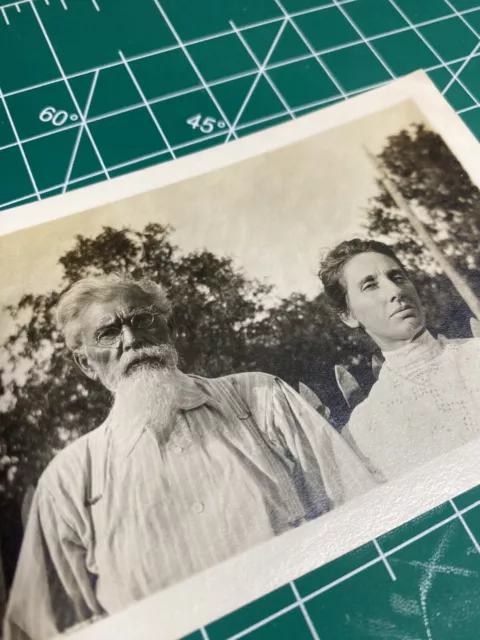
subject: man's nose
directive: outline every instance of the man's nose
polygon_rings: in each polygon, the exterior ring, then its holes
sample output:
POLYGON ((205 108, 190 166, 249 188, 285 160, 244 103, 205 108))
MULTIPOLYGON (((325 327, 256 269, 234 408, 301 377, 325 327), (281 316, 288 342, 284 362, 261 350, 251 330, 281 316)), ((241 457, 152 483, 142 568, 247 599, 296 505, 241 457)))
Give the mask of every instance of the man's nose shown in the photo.
POLYGON ((122 339, 124 351, 135 347, 138 342, 138 339, 136 334, 129 325, 123 325, 122 330, 122 339))

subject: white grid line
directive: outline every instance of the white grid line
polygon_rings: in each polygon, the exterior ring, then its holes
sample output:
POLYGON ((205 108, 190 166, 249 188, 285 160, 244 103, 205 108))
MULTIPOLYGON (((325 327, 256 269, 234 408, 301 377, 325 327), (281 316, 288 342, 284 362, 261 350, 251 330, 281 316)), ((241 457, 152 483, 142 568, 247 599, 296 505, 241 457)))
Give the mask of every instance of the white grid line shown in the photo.
POLYGON ((201 635, 203 640, 209 640, 209 637, 205 628, 201 628, 200 631, 201 635))
POLYGON ((1 5, 0 8, 4 17, 7 26, 10 24, 6 16, 6 9, 9 8, 15 7, 17 10, 17 12, 21 12, 19 5, 21 3, 11 3, 9 4, 1 5))
POLYGON ((457 114, 461 114, 480 108, 475 104, 461 109, 460 108, 457 112, 457 114))
MULTIPOLYGON (((143 161, 157 157, 168 153, 167 149, 142 156, 117 164, 108 167, 108 171, 112 171, 130 166, 133 167, 143 161)), ((237 131, 249 128, 262 123, 271 122, 287 115, 285 112, 280 112, 263 118, 258 119, 237 127, 237 131)), ((225 133, 217 133, 209 136, 177 145, 172 147, 175 151, 180 148, 184 148, 198 144, 206 140, 217 137, 221 137, 225 133)), ((339 96, 332 98, 302 106, 295 109, 295 113, 300 113, 305 110, 328 104, 337 100, 339 96)), ((4 209, 32 198, 36 195, 32 193, 0 204, 0 210, 4 209)), ((97 171, 80 177, 70 181, 71 185, 105 173, 102 171, 97 171)), ((47 195, 63 185, 59 184, 39 191, 39 195, 47 195)), ((471 106, 458 111, 458 113, 463 113, 480 108, 476 105, 471 106)), ((0 151, 11 147, 18 146, 16 142, 1 148, 0 151)), ((381 86, 386 83, 380 83, 371 87, 381 86)), ((350 94, 360 93, 363 89, 350 94)), ((37 139, 45 136, 44 135, 31 139, 37 139)), ((59 133, 55 131, 50 133, 59 133)))
POLYGON ((0 100, 3 105, 5 111, 11 128, 13 133, 16 140, 16 143, 20 151, 25 166, 36 196, 39 201, 41 199, 39 191, 28 160, 24 150, 23 145, 20 139, 13 119, 6 101, 0 87, 0 100))
MULTIPOLYGON (((318 13, 318 12, 332 8, 334 8, 334 4, 335 0, 332 0, 332 3, 325 4, 318 7, 313 7, 306 9, 299 10, 291 13, 290 15, 295 16, 305 15, 313 13, 318 13)), ((345 5, 352 4, 356 2, 356 0, 338 0, 340 4, 345 5)))
MULTIPOLYGON (((304 15, 310 13, 316 12, 330 8, 334 6, 333 4, 328 4, 320 7, 316 7, 296 12, 296 14, 300 15, 304 15)), ((17 7, 22 4, 30 2, 30 0, 18 0, 18 2, 11 3, 2 5, 3 8, 7 8, 15 6, 17 7)), ((357 1, 355 0, 341 0, 341 4, 350 4, 357 1)), ((50 4, 49 0, 43 0, 48 7, 50 4)), ((272 22, 277 20, 276 18, 268 19, 268 22, 272 22)), ((91 0, 95 7, 96 8, 96 0, 91 0)), ((60 0, 61 4, 65 4, 65 0, 60 0)), ((101 9, 97 9, 99 11, 101 9)))
MULTIPOLYGON (((359 44, 373 42, 389 36, 412 30, 416 27, 421 27, 453 18, 455 13, 407 26, 360 39, 325 49, 316 50, 312 53, 296 57, 270 65, 269 69, 312 58, 348 48, 359 44)), ((177 44, 126 57, 129 63, 175 50, 182 50, 181 46, 177 44)), ((62 78, 58 78, 10 91, 3 94, 7 97, 65 81, 62 78)), ((98 70, 102 70, 120 66, 123 62, 111 62, 81 71, 65 75, 68 80, 92 73, 98 70)), ((188 47, 195 44, 200 44, 215 39, 233 34, 232 30, 226 30, 201 38, 186 40, 183 46, 188 47)), ((285 20, 283 16, 243 26, 237 28, 241 32, 285 20)), ((337 5, 331 4, 314 9, 290 13, 292 18, 319 10, 335 7, 337 5)), ((458 15, 467 14, 476 11, 480 12, 480 7, 457 12, 458 15)), ((442 63, 437 66, 442 67, 453 62, 464 60, 466 56, 442 63)), ((351 3, 358 0, 350 0, 338 3, 342 5, 351 3)), ((252 70, 244 74, 254 74, 256 70, 252 70)), ((33 0, 23 0, 29 3, 33 0)), ((209 82, 210 87, 215 83, 209 82)))
MULTIPOLYGON (((117 164, 109 166, 107 170, 112 171, 117 169, 135 165, 146 160, 161 156, 169 151, 166 149, 161 151, 142 156, 117 164)), ((281 111, 237 126, 237 131, 247 129, 259 124, 271 122, 288 115, 288 112, 281 111)), ((295 115, 307 110, 327 105, 341 98, 339 94, 331 97, 296 107, 292 110, 295 115)), ((79 123, 65 126, 60 129, 47 132, 21 140, 20 144, 29 142, 60 133, 72 128, 79 127, 79 123)), ((224 135, 224 133, 217 133, 171 147, 174 151, 201 143, 206 140, 224 135)), ((108 118, 114 113, 123 113, 138 108, 144 108, 143 103, 88 119, 88 123, 108 118)), ((0 204, 0 210, 4 209, 34 197, 36 194, 30 194, 0 204)), ((382 86, 389 81, 384 81, 347 93, 350 97, 368 90, 382 86)), ((98 171, 73 180, 70 185, 95 176, 101 175, 104 171, 98 171)), ((42 195, 47 195, 62 185, 57 185, 38 191, 42 195)), ((459 114, 479 108, 476 104, 458 111, 459 114)), ((16 146, 20 143, 14 142, 0 147, 0 151, 16 146)), ((444 65, 437 65, 427 70, 442 69, 444 65)), ((164 99, 163 97, 150 100, 151 104, 164 99)), ((221 83, 223 79, 215 83, 221 83)))
POLYGON ((291 15, 286 10, 280 0, 274 0, 275 4, 277 5, 289 22, 299 36, 317 61, 320 66, 327 75, 344 98, 347 99, 345 92, 341 85, 332 73, 320 55, 316 53, 314 48, 302 31, 295 22, 291 15))
POLYGON ((389 550, 384 552, 386 557, 392 555, 400 550, 409 546, 413 543, 421 539, 427 535, 448 524, 453 522, 457 519, 457 515, 451 515, 425 530, 419 533, 400 544, 389 550))
POLYGON ((321 640, 317 632, 307 611, 304 603, 302 599, 294 582, 290 582, 290 586, 294 594, 295 598, 302 613, 306 623, 309 629, 314 640, 321 640))
POLYGON ((96 0, 91 0, 94 7, 99 13, 100 9, 100 8, 96 0))
MULTIPOLYGON (((454 17, 461 17, 479 11, 480 7, 475 7, 459 10, 449 4, 448 0, 443 0, 452 7, 453 13, 434 18, 416 23, 416 26, 424 26, 450 19, 454 17)), ((290 14, 293 18, 326 10, 337 6, 333 0, 332 2, 321 6, 290 12, 290 14)), ((249 23, 239 28, 242 30, 246 30, 260 26, 280 21, 284 18, 282 17, 275 17, 260 21, 249 23)), ((220 31, 209 36, 188 41, 184 41, 185 46, 229 34, 229 31, 220 31)), ((15 6, 19 11, 19 5, 28 3, 32 0, 18 0, 18 2, 2 5, 2 8, 7 8, 15 6)), ((354 4, 357 0, 337 0, 338 4, 343 5, 354 4)), ((391 33, 397 33, 409 30, 411 27, 402 27, 391 33)), ((49 6, 50 4, 49 0, 44 0, 45 4, 49 6)), ((386 31, 385 33, 381 35, 387 35, 386 31)))
MULTIPOLYGON (((32 200, 30 199, 35 198, 35 194, 30 193, 30 194, 18 198, 11 201, 8 201, 3 204, 0 205, 0 211, 6 209, 10 206, 24 202, 27 200, 32 200)), ((49 192, 49 190, 40 190, 38 194, 43 195, 49 192)))
POLYGON ((381 547, 377 540, 378 539, 373 539, 373 543, 379 555, 379 556, 384 564, 392 580, 392 581, 396 581, 396 576, 381 547))
MULTIPOLYGON (((286 113, 277 113, 236 127, 239 130, 264 122, 271 122, 287 115, 291 116, 311 108, 326 105, 342 97, 340 94, 292 109, 286 109, 286 113)), ((389 32, 376 35, 365 39, 365 43, 371 41, 382 38, 386 35, 412 30, 416 31, 416 27, 434 23, 480 11, 478 7, 458 11, 454 9, 454 13, 434 19, 413 24, 407 19, 409 26, 389 32)), ((137 60, 174 49, 183 49, 187 46, 230 34, 239 35, 232 28, 203 38, 198 38, 143 54, 127 57, 127 61, 137 60)), ((69 75, 63 74, 63 77, 21 89, 5 93, 6 97, 58 82, 66 82, 67 79, 117 66, 124 63, 118 61, 69 75)), ((304 56, 300 56, 266 66, 266 71, 310 58, 316 58, 323 53, 345 48, 363 41, 359 40, 318 52, 314 51, 304 56)), ((79 127, 83 123, 76 123, 21 140, 0 147, 0 151, 12 147, 18 146, 27 142, 65 131, 71 128, 79 127)), ((125 112, 147 106, 142 103, 138 103, 105 114, 85 119, 87 124, 125 112)), ((305 10, 290 13, 291 17, 312 13, 340 5, 349 4, 357 0, 333 0, 334 3, 305 10)), ((198 85, 191 88, 149 100, 147 103, 151 104, 204 89, 204 85, 198 85)), ((456 75, 446 65, 465 61, 480 54, 476 53, 446 62, 436 55, 441 63, 424 70, 429 71, 441 68, 447 68, 451 75, 456 75)), ((257 69, 236 74, 210 82, 210 87, 225 83, 237 78, 249 76, 255 76, 258 72, 258 65, 256 64, 257 69)), ((236 28, 239 33, 265 24, 284 21, 285 15, 275 18, 245 25, 236 28)), ((30 198, 34 194, 31 194, 0 205, 3 208, 30 198)), ((458 111, 459 114, 478 108, 480 105, 473 95, 471 97, 475 104, 458 111)), ((135 158, 121 165, 126 166, 133 166, 141 162, 143 158, 135 158)), ((351 92, 345 92, 345 96, 351 96, 366 90, 368 86, 351 92)), ((19 2, 3 6, 16 6, 27 2, 33 5, 33 0, 19 0, 19 2)), ((181 146, 195 145, 208 137, 198 140, 194 140, 181 146)), ((42 195, 48 193, 52 188, 39 191, 42 195)), ((385 84, 382 82, 374 84, 371 88, 385 84)), ((151 157, 162 155, 162 152, 151 154, 151 157)), ((279 99, 281 94, 278 92, 279 99)), ((265 76, 267 80, 267 72, 265 76)))
MULTIPOLYGON (((382 557, 379 556, 369 561, 325 585, 302 597, 298 594, 297 601, 266 617, 258 622, 230 637, 229 640, 238 640, 288 612, 313 599, 325 592, 344 582, 352 577, 361 573, 367 569, 383 561, 382 557)), ((458 519, 465 513, 477 507, 480 507, 480 500, 460 510, 452 503, 455 514, 448 517, 435 524, 409 539, 387 551, 382 553, 387 558, 395 553, 430 534, 434 531, 451 523, 458 519)), ((296 585, 294 593, 298 592, 296 585)))
POLYGON ((228 640, 238 640, 243 637, 260 628, 266 624, 282 616, 286 613, 300 606, 300 602, 305 603, 323 593, 340 584, 348 579, 381 562, 380 556, 366 563, 335 580, 321 588, 316 590, 307 596, 302 597, 294 603, 285 607, 236 634, 230 637, 228 640))
POLYGON ((258 629, 264 626, 270 622, 293 610, 297 609, 299 605, 298 601, 283 608, 279 611, 267 616, 258 622, 239 632, 233 635, 228 637, 228 640, 238 640, 258 629))
POLYGON ((455 16, 461 20, 474 35, 478 38, 480 38, 479 34, 476 30, 464 17, 449 0, 444 0, 445 4, 450 7, 450 8, 455 16))
MULTIPOLYGON (((79 127, 74 146, 69 163, 62 191, 62 194, 66 192, 76 158, 82 135, 85 129, 85 124, 82 122, 79 127)), ((98 78, 99 72, 97 71, 94 75, 83 114, 84 121, 86 121, 98 78)))
MULTIPOLYGON (((147 160, 164 155, 169 153, 168 149, 163 149, 131 160, 109 166, 108 169, 109 172, 135 165, 147 160)), ((199 145, 203 142, 222 137, 227 134, 224 132, 218 132, 199 139, 189 141, 176 145, 172 145, 172 150, 177 151, 192 146, 199 145)), ((0 210, 29 199, 36 195, 32 193, 4 203, 0 203, 0 210)), ((96 171, 69 181, 69 185, 75 184, 96 176, 102 175, 104 171, 96 171)), ((63 183, 60 183, 37 192, 41 195, 46 195, 62 187, 63 183)), ((248 124, 239 126, 238 129, 243 129, 252 126, 250 122, 248 124)))
MULTIPOLYGON (((132 159, 128 161, 110 166, 107 171, 111 171, 129 166, 133 166, 143 161, 168 153, 167 149, 163 150, 132 159)), ((247 123, 237 126, 237 130, 244 130, 255 126, 259 124, 270 122, 286 116, 289 113, 281 111, 275 114, 256 119, 247 123)), ((303 105, 294 109, 294 113, 300 113, 306 110, 327 105, 342 97, 338 95, 303 105)), ((171 147, 174 151, 198 144, 205 141, 225 135, 223 131, 197 139, 186 142, 171 147)), ((34 194, 32 194, 4 203, 0 203, 0 209, 16 204, 30 198, 34 194)), ((386 84, 387 80, 349 93, 349 97, 370 89, 386 84)), ((28 142, 59 133, 59 131, 55 130, 26 139, 21 142, 28 142)), ((70 182, 70 184, 104 173, 100 171, 81 177, 70 182)), ((62 185, 56 185, 40 191, 40 194, 45 195, 61 186, 62 185)), ((16 142, 0 148, 0 152, 5 149, 17 146, 16 142)), ((76 124, 60 129, 63 131, 80 126, 76 124)), ((100 117, 90 118, 89 122, 93 122, 101 118, 100 117)), ((140 108, 145 108, 141 104, 140 108)))
POLYGON ((477 552, 480 553, 480 545, 464 518, 463 515, 457 507, 453 499, 450 499, 449 501, 452 507, 461 523, 472 542, 477 552))
MULTIPOLYGON (((72 129, 79 128, 81 125, 81 123, 75 123, 53 129, 49 131, 22 139, 18 142, 12 142, 7 144, 0 147, 0 152, 7 149, 18 146, 20 144, 24 144, 60 133, 72 129)), ((93 119, 89 119, 89 123, 94 121, 93 119)))
MULTIPOLYGON (((87 122, 91 123, 130 111, 146 106, 141 102, 131 105, 107 112, 100 115, 88 118, 87 122)), ((149 104, 153 104, 198 91, 204 90, 202 85, 197 85, 190 88, 171 93, 155 98, 148 100, 149 104)), ((80 126, 81 123, 64 125, 57 129, 46 132, 22 139, 23 143, 29 142, 35 140, 80 126)), ((209 86, 215 86, 229 82, 236 79, 254 75, 257 71, 253 70, 251 71, 238 73, 211 82, 209 86)), ((328 98, 313 102, 310 104, 294 108, 293 111, 298 111, 316 105, 320 105, 337 99, 342 96, 338 95, 328 98)), ((282 62, 269 65, 266 70, 277 68, 303 59, 315 57, 309 54, 306 56, 298 57, 282 62)), ((386 81, 356 89, 346 95, 351 96, 371 88, 384 85, 386 81)), ((440 64, 426 68, 425 71, 433 71, 441 68, 445 68, 445 64, 440 64)), ((447 64, 454 64, 467 60, 470 56, 466 56, 448 62, 447 64)), ((14 146, 18 143, 10 143, 0 147, 0 151, 14 146)), ((460 113, 480 106, 476 104, 458 111, 460 113)), ((3 94, 6 98, 17 93, 17 91, 3 94)), ((88 72, 93 72, 103 70, 103 67, 88 72)), ((472 57, 480 57, 480 52, 472 57)), ((53 82, 63 82, 61 79, 53 82)), ((40 85, 35 85, 35 89, 40 85)))
MULTIPOLYGON (((227 143, 230 139, 231 135, 235 132, 239 121, 243 114, 245 109, 248 104, 253 93, 263 75, 266 66, 270 58, 274 51, 276 46, 284 31, 287 24, 287 20, 284 20, 279 29, 268 51, 264 61, 258 68, 258 70, 247 94, 232 124, 232 131, 227 136, 225 142, 227 143)), ((233 23, 231 23, 232 28, 234 29, 233 23)))
POLYGON ((16 2, 9 3, 1 6, 4 8, 7 8, 26 3, 30 1, 31 0, 19 0, 16 2))
MULTIPOLYGON (((204 90, 204 86, 199 84, 191 87, 173 92, 148 100, 150 104, 170 99, 191 93, 204 90)), ((247 71, 239 72, 210 82, 209 85, 211 87, 227 83, 234 80, 256 75, 258 68, 247 71)), ((268 65, 266 69, 267 71, 289 65, 304 60, 315 58, 316 54, 310 54, 310 53, 268 65)), ((135 104, 113 110, 89 119, 90 122, 126 112, 144 106, 141 102, 135 104)), ((29 89, 23 89, 5 93, 5 97, 9 97, 27 91, 62 82, 62 78, 33 86, 29 89)), ((122 62, 91 69, 87 73, 91 73, 115 66, 119 66, 122 62)), ((428 71, 444 67, 443 63, 427 69, 428 71)), ((460 62, 465 58, 461 58, 449 61, 449 64, 460 62)), ((87 75, 83 72, 80 74, 71 74, 69 78, 79 77, 79 75, 87 75)), ((126 58, 127 62, 133 59, 126 58)), ((68 127, 66 127, 60 130, 64 130, 68 127)))
POLYGON ((6 11, 6 7, 1 6, 3 7, 0 8, 5 22, 6 22, 7 25, 11 25, 10 24, 6 11))
POLYGON ((303 597, 303 601, 307 602, 315 598, 325 592, 344 582, 352 577, 381 562, 381 557, 376 558, 367 562, 351 571, 343 575, 329 583, 317 589, 308 595, 303 597))
MULTIPOLYGON (((274 92, 281 102, 285 110, 293 120, 296 117, 288 103, 271 78, 266 69, 268 65, 263 65, 263 75, 274 92)), ((260 71, 262 66, 256 55, 248 44, 243 35, 236 26, 232 20, 230 24, 233 30, 250 56, 253 60, 260 71)))
POLYGON ((473 503, 459 510, 462 515, 463 515, 480 506, 480 500, 478 500, 473 503))
POLYGON ((119 51, 119 55, 122 60, 129 75, 135 87, 141 98, 143 103, 149 114, 155 126, 160 134, 163 141, 167 147, 173 159, 177 158, 166 136, 153 111, 151 106, 148 101, 135 76, 124 56, 122 52, 123 51, 119 51))
MULTIPOLYGON (((455 17, 459 17, 467 15, 471 13, 479 12, 480 6, 459 10, 452 6, 452 13, 415 23, 415 26, 420 27, 444 21, 455 17)), ((333 2, 317 7, 289 12, 293 19, 294 18, 309 14, 316 13, 336 7, 335 0, 331 0, 333 2)), ((261 26, 278 22, 283 20, 283 15, 246 24, 239 27, 242 31, 261 26)), ((228 30, 216 32, 200 38, 183 41, 186 46, 202 42, 229 34, 230 32, 228 30)), ((407 26, 395 30, 391 32, 385 32, 367 39, 380 37, 392 33, 398 33, 410 30, 411 27, 407 26)), ((24 4, 32 0, 20 0, 17 2, 3 5, 4 8, 24 4)), ((339 5, 347 5, 354 4, 358 0, 336 0, 339 5)), ((46 0, 44 2, 48 5, 50 1, 46 0)), ((140 58, 144 54, 139 54, 140 58)), ((447 4, 448 0, 444 0, 447 4)), ((173 48, 179 48, 174 46, 173 48)))
POLYGON ((64 10, 68 10, 68 7, 65 1, 66 0, 60 0, 60 2, 64 10))
POLYGON ((203 76, 188 50, 183 42, 180 38, 176 30, 162 6, 159 0, 153 0, 158 9, 168 26, 179 46, 183 52, 209 96, 217 108, 218 111, 227 125, 230 133, 236 138, 239 136, 232 130, 232 126, 223 109, 213 93, 210 87, 206 82, 203 76))
POLYGON ((392 78, 396 77, 389 65, 386 62, 367 39, 361 30, 356 23, 351 17, 338 0, 333 0, 335 5, 356 32, 361 38, 362 40, 392 78))
MULTIPOLYGON (((389 0, 390 4, 395 8, 406 21, 417 35, 430 50, 439 61, 447 70, 452 76, 454 75, 453 71, 448 67, 446 62, 444 61, 442 57, 423 35, 416 25, 413 24, 409 18, 405 13, 397 4, 395 0, 389 0)), ((460 78, 457 78, 457 82, 466 92, 475 103, 480 106, 476 98, 465 85, 460 78)))
POLYGON ((34 0, 29 0, 30 5, 47 44, 57 67, 63 80, 82 123, 85 124, 85 129, 93 148, 107 179, 110 179, 109 175, 99 151, 91 133, 88 124, 83 116, 75 95, 67 78, 66 77, 62 66, 42 21, 35 5, 34 0))
POLYGON ((446 86, 442 91, 442 95, 446 94, 455 81, 457 81, 461 74, 464 70, 468 64, 473 58, 478 51, 480 46, 480 39, 471 52, 463 62, 457 71, 453 75, 449 81, 446 86))
MULTIPOLYGON (((373 541, 379 553, 379 558, 364 565, 350 574, 350 575, 366 568, 373 565, 381 560, 386 564, 387 568, 390 567, 389 573, 393 574, 393 578, 391 579, 396 579, 390 566, 386 558, 387 555, 390 555, 399 549, 426 535, 431 531, 450 522, 457 517, 460 521, 474 543, 477 551, 480 551, 479 545, 465 521, 462 514, 472 509, 476 506, 478 506, 478 502, 472 505, 461 511, 457 508, 452 499, 450 502, 452 506, 456 513, 456 516, 452 516, 437 524, 406 542, 391 550, 385 554, 381 551, 380 547, 376 541, 376 540, 373 541)), ((433 22, 438 22, 442 20, 451 18, 453 16, 444 16, 444 17, 423 23, 420 25, 414 25, 407 19, 410 26, 407 28, 405 28, 391 33, 397 33, 401 31, 405 31, 413 29, 435 55, 441 64, 434 68, 439 68, 443 67, 447 69, 451 74, 452 78, 449 82, 448 88, 454 82, 471 59, 476 56, 476 52, 480 44, 480 41, 475 48, 467 57, 463 58, 463 64, 461 68, 454 74, 447 66, 447 64, 452 64, 444 61, 442 58, 434 49, 423 37, 418 31, 415 27, 420 26, 424 24, 430 24, 433 22)), ((317 9, 313 9, 301 12, 296 12, 296 14, 289 14, 292 15, 299 15, 313 12, 333 6, 338 7, 339 4, 347 4, 353 0, 347 0, 347 2, 338 3, 338 0, 334 0, 334 4, 321 7, 317 9)), ((476 32, 462 17, 461 13, 469 13, 476 10, 476 8, 470 9, 463 12, 459 12, 455 10, 455 9, 448 0, 444 1, 454 10, 454 14, 463 19, 463 20, 472 31, 478 36, 476 32)), ((356 29, 359 34, 362 38, 361 42, 365 42, 374 53, 376 53, 369 44, 369 41, 379 38, 383 37, 387 34, 383 34, 370 38, 364 38, 360 30, 351 22, 356 29)), ((295 586, 292 583, 292 588, 298 601, 298 606, 303 607, 303 602, 307 599, 303 599, 299 596, 295 586)), ((471 110, 480 106, 475 97, 469 94, 472 99, 476 104, 466 108, 459 112, 463 112, 471 110)), ((283 610, 278 615, 270 616, 269 619, 272 619, 281 615, 288 610, 294 609, 297 605, 295 604, 288 607, 283 610)), ((89 177, 96 175, 101 175, 102 172, 98 172, 75 180, 71 183, 82 181, 85 180, 89 177)), ((251 26, 246 26, 233 30, 238 36, 238 31, 242 31, 250 28, 254 28, 251 26)), ((313 49, 310 49, 312 56, 306 56, 307 58, 314 57, 318 59, 320 53, 316 53, 313 49)), ((63 78, 58 80, 52 81, 51 83, 57 82, 66 81, 67 76, 62 72, 63 78)), ((130 161, 121 165, 115 165, 119 167, 125 166, 141 160, 133 160, 135 161, 130 161)), ((348 43, 347 45, 335 48, 334 50, 341 48, 345 48, 357 43, 348 43)), ((4 96, 0 95, 7 111, 7 116, 9 114, 5 100, 4 96)), ((277 114, 268 118, 268 119, 272 119, 280 117, 286 114, 277 114)), ((17 144, 21 149, 22 145, 22 141, 18 138, 18 134, 16 136, 17 140, 17 144)), ((85 122, 82 122, 80 126, 80 132, 82 126, 86 126, 87 122, 89 122, 85 116, 85 122)), ((186 146, 189 144, 195 144, 202 141, 196 140, 181 146, 186 146)), ((201 630, 203 638, 208 638, 205 630, 201 630)), ((392 5, 399 10, 399 13, 403 14, 392 0, 390 0, 392 5)), ((75 76, 82 75, 85 73, 91 72, 92 70, 87 71, 75 74, 75 76)), ((339 96, 334 97, 336 98, 330 98, 326 101, 321 101, 321 103, 334 100, 339 96)), ((308 599, 310 599, 316 595, 317 595, 317 591, 315 594, 309 594, 308 599)), ((104 67, 106 68, 110 66, 116 66, 121 63, 115 63, 104 67)), ((283 20, 283 18, 279 18, 277 19, 268 21, 270 22, 283 20)), ((274 66, 282 66, 286 63, 282 62, 283 63, 278 63, 274 66)), ((258 72, 254 71, 252 72, 248 72, 249 75, 254 75, 258 72)), ((28 87, 17 92, 27 91, 30 90, 28 87)), ((17 11, 19 8, 18 4, 6 5, 9 6, 17 6, 17 11)), ((29 2, 33 5, 33 0, 24 0, 25 2, 29 2)), ((173 47, 175 48, 184 49, 185 45, 177 47, 173 47)), ((339 87, 344 98, 348 96, 343 92, 339 87)), ((243 633, 234 637, 240 637, 241 635, 245 635, 245 632, 241 632, 243 633)), ((326 587, 330 588, 335 585, 331 584, 326 586, 326 587)), ((263 22, 259 23, 253 26, 258 26, 261 24, 266 24, 263 22)), ((50 83, 43 83, 37 86, 44 86, 44 84, 51 84, 50 83)), ((62 131, 72 127, 66 127, 61 129, 62 131)), ((266 621, 261 621, 263 622, 257 626, 262 626, 266 621)), ((99 69, 94 69, 98 76, 99 69)), ((389 72, 393 77, 393 73, 386 67, 389 72)), ((199 90, 207 87, 200 87, 195 90, 199 90)), ((23 200, 33 196, 25 196, 23 200)), ((44 137, 45 133, 41 136, 37 136, 34 138, 40 137, 44 137)), ((364 90, 362 89, 355 92, 357 93, 364 90)), ((243 126, 249 126, 252 124, 250 123, 243 126)), ((2 13, 4 13, 4 7, 2 7, 2 13)), ((467 88, 463 87, 468 93, 469 93, 467 88)), ((229 32, 225 32, 225 35, 231 33, 229 32)), ((205 39, 202 39, 198 41, 205 41, 205 39)), ((15 131, 13 125, 11 129, 15 131)), ((346 578, 342 576, 342 581, 346 578)), ((147 55, 156 55, 155 53, 147 55)), ((256 62, 257 66, 257 71, 259 66, 256 62)), ((268 121, 266 119, 259 121, 268 121)), ((95 4, 95 0, 91 1, 95 4)), ((382 60, 377 56, 383 64, 382 60)), ((139 55, 137 58, 135 59, 140 59, 139 55)), ((462 82, 458 84, 462 86, 462 82)), ((289 109, 286 107, 287 113, 289 109)), ((300 108, 304 109, 307 107, 302 107, 300 108)), ((72 125, 73 127, 80 125, 72 125)), ((47 3, 48 5, 48 0, 45 0, 47 3)), ((147 103, 145 105, 148 109, 147 103)), ((55 130, 52 134, 57 132, 55 130)), ((49 189, 53 190, 55 187, 49 189)), ((140 56, 145 58, 146 56, 140 56)), ((155 100, 161 100, 161 98, 155 100)), ((143 105, 139 105, 141 108, 143 105)), ((101 119, 101 117, 95 119, 101 119)), ((7 95, 12 95, 10 94, 4 94, 7 95)), ((8 145, 11 146, 16 146, 14 145, 8 145)), ((157 6, 159 4, 156 2, 157 6)), ((212 39, 211 37, 207 39, 212 39)), ((266 65, 264 69, 265 72, 266 65)), ((86 108, 86 113, 88 110, 86 108)), ((279 2, 277 4, 281 4, 279 2)))
MULTIPOLYGON (((142 101, 129 106, 120 108, 95 116, 88 118, 87 123, 92 123, 131 111, 146 107, 142 101)), ((198 85, 187 89, 181 90, 148 100, 148 104, 154 104, 188 94, 203 90, 203 85, 198 85)), ((22 139, 21 142, 25 143, 29 142, 60 133, 69 129, 79 127, 81 123, 75 123, 62 126, 56 129, 22 139)), ((297 107, 291 109, 294 114, 311 107, 327 104, 342 97, 339 93, 336 95, 297 107)), ((210 86, 217 86, 241 78, 255 75, 257 71, 253 70, 248 72, 244 72, 216 80, 210 83, 210 86)), ((345 93, 349 97, 373 88, 384 85, 387 81, 383 81, 345 93)), ((289 64, 298 60, 298 57, 288 61, 269 65, 266 70, 272 69, 289 64)), ((433 71, 441 68, 445 68, 445 64, 440 64, 426 68, 425 71, 433 71)), ((448 62, 448 64, 454 64, 467 60, 470 56, 466 56, 448 62)), ((0 151, 16 146, 17 142, 4 145, 0 147, 0 151)), ((476 104, 458 111, 460 113, 480 106, 477 102, 476 104)), ((472 56, 475 58, 480 57, 480 52, 472 56)), ((12 95, 12 93, 4 93, 6 98, 12 95)), ((315 57, 309 55, 300 59, 315 57)), ((275 114, 271 117, 277 117, 282 114, 275 114)), ((95 70, 95 71, 104 70, 102 68, 95 70)), ((259 120, 254 123, 259 123, 263 120, 259 120)), ((268 116, 265 122, 271 118, 268 116)), ((290 113, 287 109, 285 113, 290 113)), ((243 128, 242 124, 239 128, 243 128)))

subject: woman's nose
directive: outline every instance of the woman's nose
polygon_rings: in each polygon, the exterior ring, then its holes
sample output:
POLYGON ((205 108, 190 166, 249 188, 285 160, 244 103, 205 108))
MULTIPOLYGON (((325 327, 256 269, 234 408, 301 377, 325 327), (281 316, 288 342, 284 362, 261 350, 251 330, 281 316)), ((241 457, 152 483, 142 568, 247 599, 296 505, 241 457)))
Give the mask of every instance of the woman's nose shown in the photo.
POLYGON ((387 281, 384 285, 385 296, 390 302, 402 296, 402 287, 396 283, 391 281, 387 281))

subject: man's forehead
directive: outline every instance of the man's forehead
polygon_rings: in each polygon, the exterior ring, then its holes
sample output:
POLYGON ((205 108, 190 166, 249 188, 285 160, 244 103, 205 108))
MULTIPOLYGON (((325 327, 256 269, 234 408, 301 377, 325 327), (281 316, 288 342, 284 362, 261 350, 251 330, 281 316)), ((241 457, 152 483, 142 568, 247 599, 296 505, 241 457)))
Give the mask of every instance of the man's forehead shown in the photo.
POLYGON ((152 301, 149 295, 141 291, 133 289, 121 289, 107 294, 104 300, 94 300, 86 307, 82 316, 82 322, 97 324, 106 322, 119 316, 123 316, 136 309, 150 306, 152 301))

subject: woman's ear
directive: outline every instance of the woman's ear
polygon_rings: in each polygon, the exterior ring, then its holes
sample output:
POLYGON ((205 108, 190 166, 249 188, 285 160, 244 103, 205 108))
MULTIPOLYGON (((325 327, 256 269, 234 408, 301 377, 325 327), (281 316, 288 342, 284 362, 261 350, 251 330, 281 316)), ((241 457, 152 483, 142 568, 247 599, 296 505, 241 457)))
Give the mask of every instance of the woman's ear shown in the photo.
POLYGON ((73 355, 75 361, 77 365, 83 372, 88 377, 93 380, 98 380, 98 375, 91 365, 87 356, 83 353, 79 351, 75 351, 73 355))
POLYGON ((339 314, 339 315, 343 323, 349 327, 350 328, 354 329, 359 328, 360 324, 356 318, 353 315, 350 310, 345 311, 339 314))

